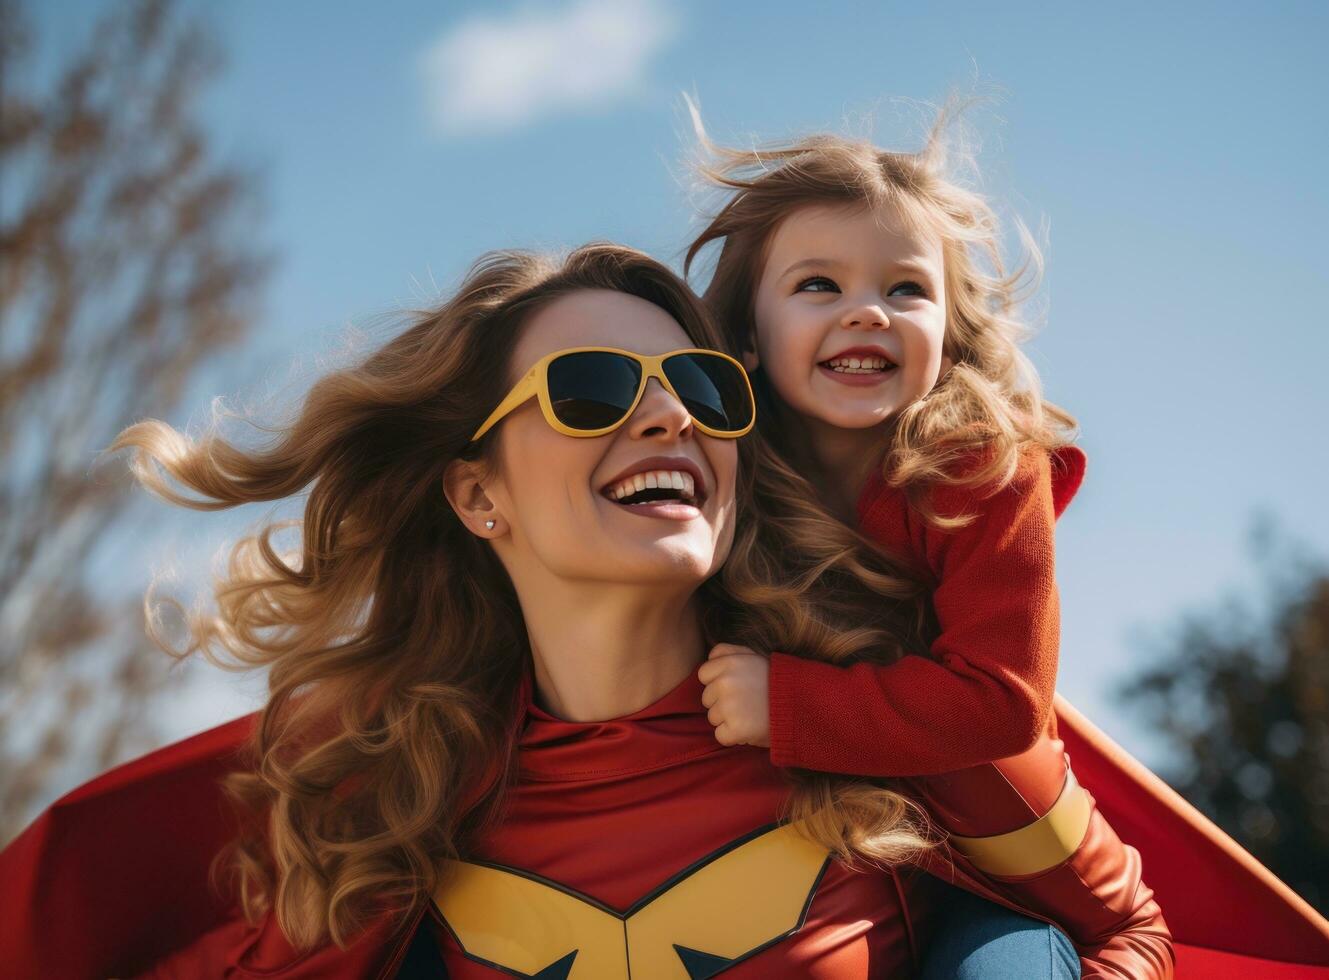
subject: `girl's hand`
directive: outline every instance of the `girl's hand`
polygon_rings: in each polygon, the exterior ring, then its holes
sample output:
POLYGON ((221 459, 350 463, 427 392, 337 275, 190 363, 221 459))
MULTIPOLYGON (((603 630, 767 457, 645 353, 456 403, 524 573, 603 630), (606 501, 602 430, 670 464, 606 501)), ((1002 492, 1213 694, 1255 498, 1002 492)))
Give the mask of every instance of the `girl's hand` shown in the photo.
POLYGON ((769 689, 769 660, 745 646, 721 643, 712 648, 705 663, 698 669, 698 678, 705 686, 701 701, 708 709, 708 719, 715 728, 715 736, 722 745, 744 744, 770 748, 769 689))

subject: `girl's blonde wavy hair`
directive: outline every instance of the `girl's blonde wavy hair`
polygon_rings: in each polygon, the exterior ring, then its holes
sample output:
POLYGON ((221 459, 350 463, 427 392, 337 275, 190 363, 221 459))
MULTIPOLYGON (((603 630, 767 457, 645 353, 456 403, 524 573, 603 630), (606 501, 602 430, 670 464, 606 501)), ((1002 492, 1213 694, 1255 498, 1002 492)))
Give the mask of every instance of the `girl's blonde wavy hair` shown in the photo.
MULTIPOLYGON (((702 304, 678 276, 638 250, 592 243, 559 260, 518 251, 491 252, 476 262, 454 296, 436 308, 409 312, 406 329, 352 366, 328 373, 314 384, 295 414, 263 449, 243 450, 211 430, 195 441, 159 420, 143 420, 121 431, 108 451, 133 447, 132 472, 147 489, 173 503, 203 511, 287 497, 310 487, 302 520, 274 522, 233 546, 227 577, 214 584, 219 613, 185 612, 191 644, 178 652, 161 636, 150 588, 145 603, 152 640, 179 659, 197 651, 225 670, 269 666, 269 696, 247 745, 253 768, 229 774, 224 787, 246 817, 244 831, 213 863, 213 885, 226 875, 251 923, 270 911, 297 950, 332 941, 343 948, 379 910, 408 914, 430 900, 442 858, 458 858, 497 819, 515 771, 513 695, 529 648, 517 595, 489 545, 468 532, 443 497, 443 471, 456 458, 495 460, 496 433, 473 445, 469 437, 507 390, 508 358, 529 316, 560 295, 584 289, 611 289, 638 296, 669 312, 698 347, 725 347, 702 304), (272 546, 273 532, 292 523, 302 531, 297 561, 289 562, 272 546), (462 801, 492 768, 502 774, 463 812, 462 801), (154 459, 164 472, 205 499, 182 496, 151 466, 154 459)), ((702 588, 705 636, 835 662, 864 658, 886 661, 922 648, 926 614, 920 597, 864 539, 822 510, 808 485, 754 435, 739 441, 738 527, 729 560, 702 588)), ((792 770, 793 787, 785 814, 846 863, 890 864, 914 857, 930 840, 922 814, 884 782, 792 770)))
MULTIPOLYGON (((753 349, 755 296, 770 241, 781 222, 800 208, 817 205, 875 208, 892 205, 910 230, 941 240, 947 305, 943 350, 955 364, 928 395, 903 409, 884 427, 882 471, 888 485, 902 489, 913 508, 937 528, 952 529, 969 524, 974 515, 943 516, 934 510, 927 493, 938 485, 1000 489, 1015 473, 1022 453, 1033 446, 1051 450, 1071 442, 1078 422, 1067 411, 1043 399, 1040 378, 1020 345, 1031 333, 1019 316, 1019 305, 1036 289, 1042 273, 1042 254, 1021 221, 1014 221, 1027 253, 1023 262, 1009 275, 1001 254, 999 218, 982 196, 948 175, 948 160, 972 155, 948 141, 948 129, 968 102, 952 95, 938 112, 922 150, 914 153, 886 151, 865 140, 827 134, 746 150, 718 146, 708 138, 695 103, 687 99, 700 152, 696 166, 703 180, 726 193, 725 203, 685 251, 684 274, 688 275, 700 251, 712 241, 722 243, 704 299, 734 348, 753 349), (1026 291, 1019 284, 1027 272, 1031 277, 1026 291), (977 456, 978 465, 956 466, 977 456)), ((756 374, 767 419, 767 434, 787 458, 806 465, 810 458, 797 423, 775 398, 763 371, 756 374)))

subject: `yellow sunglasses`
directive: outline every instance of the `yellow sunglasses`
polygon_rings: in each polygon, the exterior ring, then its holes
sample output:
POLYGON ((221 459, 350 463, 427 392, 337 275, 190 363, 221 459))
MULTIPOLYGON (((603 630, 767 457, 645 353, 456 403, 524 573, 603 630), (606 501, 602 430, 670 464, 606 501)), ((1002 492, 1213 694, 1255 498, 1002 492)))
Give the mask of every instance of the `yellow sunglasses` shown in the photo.
POLYGON ((478 441, 494 424, 535 395, 546 421, 556 431, 574 437, 598 437, 616 429, 634 413, 650 378, 654 378, 686 408, 698 430, 718 438, 738 438, 751 430, 755 421, 755 403, 749 377, 739 362, 723 352, 698 348, 682 349, 659 355, 646 355, 611 347, 577 347, 552 352, 536 362, 477 430, 471 441, 478 441))

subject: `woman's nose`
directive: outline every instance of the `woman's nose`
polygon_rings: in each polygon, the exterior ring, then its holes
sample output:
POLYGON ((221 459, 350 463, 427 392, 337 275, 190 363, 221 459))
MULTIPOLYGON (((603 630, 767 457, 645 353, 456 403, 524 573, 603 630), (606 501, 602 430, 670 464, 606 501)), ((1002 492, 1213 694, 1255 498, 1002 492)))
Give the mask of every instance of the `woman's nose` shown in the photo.
POLYGON ((691 416, 681 402, 662 386, 657 378, 651 378, 628 424, 630 434, 635 438, 646 438, 666 435, 677 438, 690 434, 692 429, 691 416))

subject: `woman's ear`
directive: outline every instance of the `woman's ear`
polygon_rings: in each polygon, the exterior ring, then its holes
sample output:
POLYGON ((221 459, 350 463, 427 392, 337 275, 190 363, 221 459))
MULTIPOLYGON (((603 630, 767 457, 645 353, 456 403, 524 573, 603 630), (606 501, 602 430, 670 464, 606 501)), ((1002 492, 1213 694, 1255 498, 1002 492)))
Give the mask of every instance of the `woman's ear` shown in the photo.
POLYGON ((744 367, 748 373, 752 373, 758 368, 760 363, 759 356, 756 349, 755 337, 753 334, 749 334, 747 341, 744 345, 741 356, 741 360, 744 367))
POLYGON ((486 479, 486 468, 484 462, 460 460, 452 461, 446 468, 443 481, 445 498, 456 514, 472 533, 483 538, 491 539, 501 536, 506 530, 505 524, 495 505, 486 492, 482 480, 486 479))

